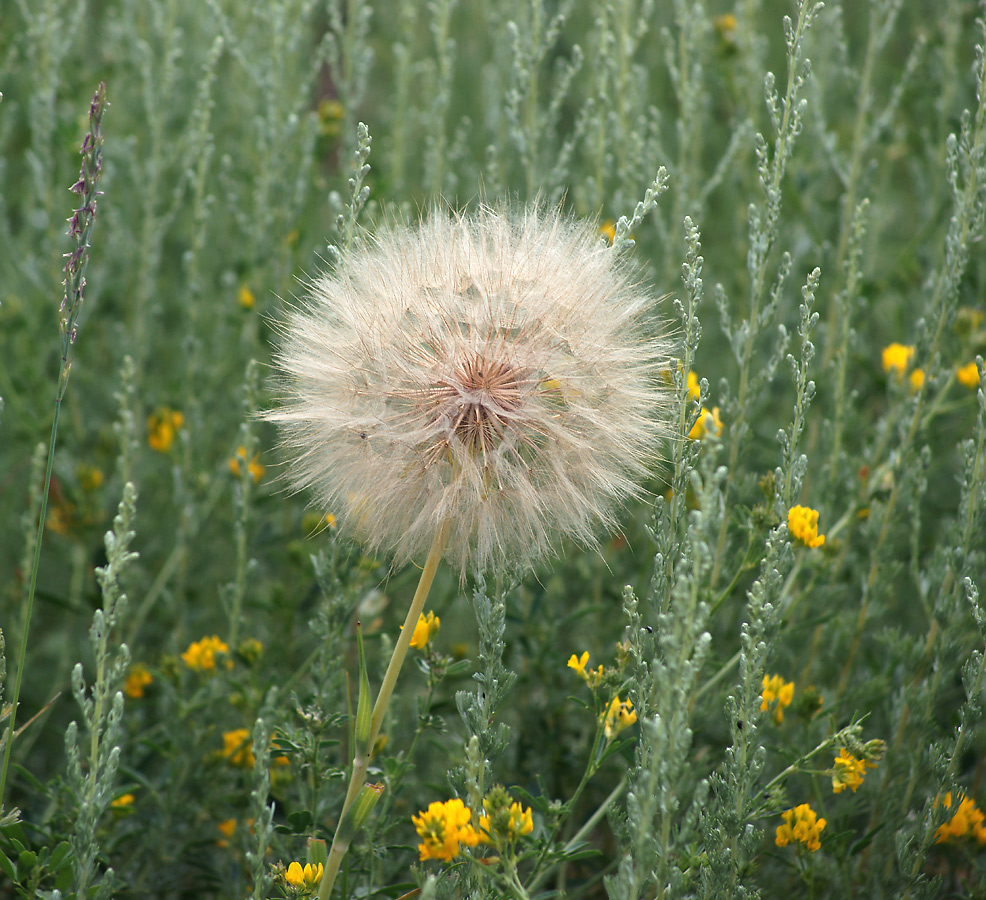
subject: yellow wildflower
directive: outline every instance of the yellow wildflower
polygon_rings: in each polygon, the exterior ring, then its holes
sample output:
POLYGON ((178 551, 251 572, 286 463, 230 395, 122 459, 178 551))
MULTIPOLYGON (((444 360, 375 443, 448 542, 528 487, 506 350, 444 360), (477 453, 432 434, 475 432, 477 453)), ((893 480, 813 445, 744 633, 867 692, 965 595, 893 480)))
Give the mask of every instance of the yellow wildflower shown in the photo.
POLYGON ((611 244, 614 242, 616 233, 615 224, 613 220, 609 219, 603 222, 599 227, 599 233, 611 244))
POLYGON ((731 13, 716 16, 713 20, 713 25, 723 36, 731 39, 734 35, 738 22, 736 15, 731 13))
POLYGON ((286 882, 297 890, 310 891, 320 882, 323 874, 323 866, 321 862, 314 866, 310 863, 306 863, 303 868, 298 861, 292 861, 289 866, 284 877, 286 882))
POLYGON ((781 724, 783 720, 783 709, 791 704, 793 699, 794 687, 794 682, 785 682, 779 673, 769 677, 765 675, 763 679, 762 701, 760 707, 761 711, 766 711, 772 704, 776 702, 773 715, 777 724, 781 724))
POLYGON ((976 362, 973 361, 957 369, 957 378, 960 383, 971 390, 976 390, 979 385, 979 374, 976 362))
POLYGON ((238 301, 240 306, 245 309, 253 309, 256 303, 255 296, 249 286, 243 283, 239 288, 238 293, 238 301))
POLYGON ((221 755, 233 766, 244 768, 252 768, 256 762, 252 749, 250 731, 244 727, 223 733, 224 748, 221 755))
MULTIPOLYGON (((719 407, 714 407, 711 412, 707 408, 702 407, 698 418, 688 434, 689 439, 700 440, 712 434, 718 437, 722 434, 723 425, 719 415, 719 407)), ((691 387, 689 384, 689 392, 691 392, 691 387)))
POLYGON ((214 635, 190 644, 185 652, 181 654, 181 658, 190 669, 203 672, 211 672, 215 670, 216 664, 216 654, 222 654, 227 656, 225 663, 227 668, 232 668, 234 662, 228 658, 229 648, 218 636, 214 635))
POLYGON ((104 474, 99 468, 82 464, 80 464, 76 470, 80 486, 86 493, 91 493, 97 490, 104 482, 104 474))
POLYGON ((153 679, 151 674, 147 668, 142 663, 136 663, 130 668, 122 690, 129 697, 136 699, 144 697, 146 686, 152 683, 153 679))
POLYGON ((484 814, 480 816, 479 823, 483 840, 489 842, 502 851, 504 847, 531 833, 533 829, 532 810, 515 801, 501 785, 495 785, 483 800, 484 814))
POLYGON ((887 373, 894 373, 898 381, 901 381, 915 353, 914 345, 904 345, 894 342, 883 349, 881 357, 883 371, 887 373))
POLYGON ((834 759, 835 764, 832 773, 832 783, 834 793, 841 793, 847 786, 855 793, 858 787, 862 783, 867 766, 875 767, 876 763, 867 763, 865 759, 859 759, 848 753, 844 748, 840 748, 839 756, 834 759))
POLYGON ((826 537, 818 534, 817 527, 819 512, 811 508, 798 505, 791 508, 788 515, 788 526, 792 537, 810 548, 816 548, 823 545, 826 537))
POLYGON ((217 823, 217 829, 225 836, 216 841, 217 846, 224 848, 229 846, 229 839, 234 836, 237 826, 236 818, 231 818, 217 823))
POLYGON ((577 655, 572 654, 567 664, 568 667, 573 669, 583 680, 587 680, 587 676, 585 671, 585 667, 588 663, 589 655, 589 651, 584 651, 580 658, 575 656, 577 655))
POLYGON ((917 393, 922 387, 925 380, 925 374, 923 369, 919 368, 915 368, 910 374, 909 379, 909 385, 911 393, 917 393))
POLYGON ((687 377, 687 389, 689 401, 697 401, 700 395, 701 390, 698 376, 693 370, 689 370, 687 377))
POLYGON ((637 721, 637 715, 629 698, 622 703, 617 695, 610 703, 605 715, 604 724, 604 732, 606 739, 610 740, 637 721))
POLYGON ((589 658, 589 651, 584 651, 581 657, 577 657, 573 653, 567 664, 569 668, 571 668, 592 688, 598 685, 601 681, 604 675, 604 668, 601 664, 594 670, 586 670, 586 666, 589 658))
POLYGON ((459 854, 461 844, 472 847, 480 842, 483 836, 470 825, 471 811, 463 803, 461 799, 453 798, 446 802, 434 802, 430 804, 427 811, 420 811, 418 816, 412 816, 412 821, 422 842, 418 847, 421 861, 432 859, 449 861, 459 854))
POLYGON ((427 615, 421 614, 414 630, 410 643, 410 647, 421 650, 425 649, 431 638, 440 630, 440 618, 436 617, 433 611, 429 611, 427 615))
POLYGON ((181 412, 165 407, 161 407, 147 418, 148 444, 153 450, 164 453, 169 452, 177 434, 182 429, 184 418, 181 412))
POLYGON ((110 804, 113 809, 125 809, 130 807, 133 805, 135 798, 132 793, 126 793, 114 799, 110 804))
POLYGON ((794 842, 799 842, 804 844, 810 852, 815 852, 820 849, 820 834, 826 825, 826 820, 818 818, 808 803, 804 803, 783 813, 784 824, 777 827, 776 832, 775 843, 779 848, 794 842))
MULTIPOLYGON (((229 459, 228 464, 230 470, 235 477, 240 477, 241 473, 241 463, 246 463, 246 450, 244 446, 240 445, 237 449, 235 455, 229 459)), ((258 462, 259 454, 255 454, 247 466, 247 470, 252 477, 254 484, 258 483, 264 475, 265 467, 258 462)))
MULTIPOLYGON (((949 820, 938 828, 935 836, 938 843, 969 836, 974 837, 979 844, 986 844, 986 827, 984 827, 984 814, 976 805, 972 798, 967 797, 960 802, 956 811, 949 820)), ((945 795, 944 806, 951 806, 952 796, 950 792, 945 795)))

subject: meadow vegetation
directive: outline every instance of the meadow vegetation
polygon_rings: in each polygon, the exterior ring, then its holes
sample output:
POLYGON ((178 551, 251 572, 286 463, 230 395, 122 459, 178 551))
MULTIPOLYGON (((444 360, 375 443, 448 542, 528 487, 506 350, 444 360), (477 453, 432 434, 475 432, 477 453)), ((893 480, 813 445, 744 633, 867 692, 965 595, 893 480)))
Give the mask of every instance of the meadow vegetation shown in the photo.
MULTIPOLYGON (((53 898, 607 898, 986 897, 986 370, 986 2, 905 0, 600 0, 377 0, 10 0, 0 16, 0 897, 53 898), (393 277, 426 221, 425 258, 453 259, 453 213, 509 232, 505 294, 517 278, 565 349, 523 329, 508 336, 541 367, 529 385, 500 367, 501 406, 513 415, 521 388, 543 414, 595 423, 575 436, 545 419, 518 453, 548 514, 504 503, 492 539, 461 497, 433 543, 394 518, 390 496, 411 483, 411 466, 369 467, 309 422, 325 410, 290 395, 292 329, 328 327, 299 313, 321 273, 352 288, 350 320, 362 316, 357 270, 379 265, 382 240, 393 277), (575 246, 554 286, 527 276, 523 265, 556 247, 530 220, 556 215, 575 246), (602 374, 629 378, 622 419, 604 416, 602 374), (598 364, 566 330, 579 303, 598 364), (555 323, 552 302, 570 284, 578 301, 555 323), (385 670, 406 649, 396 683, 385 670)), ((456 478, 500 446, 511 415, 427 451, 456 478)), ((338 371, 361 364, 334 330, 310 342, 338 371)), ((403 326, 387 332, 380 378, 400 369, 403 326)), ((479 468, 477 503, 495 503, 495 480, 479 468)), ((461 374, 467 389, 490 372, 485 358, 461 374)), ((440 321, 472 321, 466 302, 440 321)), ((431 330, 412 349, 436 351, 431 330)))

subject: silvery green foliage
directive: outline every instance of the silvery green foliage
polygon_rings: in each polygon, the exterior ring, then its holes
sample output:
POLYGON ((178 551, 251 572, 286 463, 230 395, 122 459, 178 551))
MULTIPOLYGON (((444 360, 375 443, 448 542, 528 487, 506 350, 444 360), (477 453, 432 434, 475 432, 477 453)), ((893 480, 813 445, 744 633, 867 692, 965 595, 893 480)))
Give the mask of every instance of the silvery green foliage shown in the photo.
POLYGON ((107 565, 96 569, 104 606, 95 612, 89 634, 95 665, 95 680, 88 689, 82 664, 78 663, 72 671, 72 691, 81 711, 81 729, 74 720, 67 728, 65 741, 68 764, 68 783, 75 800, 76 822, 69 839, 73 849, 73 866, 77 896, 82 900, 89 896, 102 899, 111 895, 114 881, 112 869, 107 869, 97 884, 96 857, 99 851, 97 828, 101 817, 111 802, 120 759, 124 697, 119 687, 126 675, 130 662, 130 653, 126 644, 119 644, 112 650, 111 635, 116 635, 128 602, 120 580, 138 554, 128 549, 135 535, 132 526, 136 510, 137 489, 129 482, 125 485, 113 529, 105 534, 107 565))
MULTIPOLYGON (((477 622, 479 645, 477 670, 473 676, 477 684, 475 691, 458 691, 455 697, 456 705, 470 736, 478 740, 476 747, 481 761, 481 772, 473 774, 477 782, 480 796, 493 785, 493 766, 509 740, 509 726, 496 718, 498 710, 505 700, 516 677, 504 664, 506 600, 509 589, 499 590, 491 596, 483 576, 477 576, 473 596, 473 606, 477 622)), ((459 770, 452 774, 453 785, 459 787, 466 772, 459 770)))
MULTIPOLYGON (((262 714, 255 721, 252 736, 252 750, 254 757, 253 779, 254 785, 250 795, 251 812, 254 819, 253 830, 255 842, 252 848, 245 852, 253 885, 253 900, 266 900, 271 881, 266 862, 267 853, 273 834, 273 819, 275 804, 267 802, 270 790, 271 738, 271 726, 262 714)), ((268 713, 274 708, 278 693, 276 688, 272 688, 265 699, 264 705, 268 713)))

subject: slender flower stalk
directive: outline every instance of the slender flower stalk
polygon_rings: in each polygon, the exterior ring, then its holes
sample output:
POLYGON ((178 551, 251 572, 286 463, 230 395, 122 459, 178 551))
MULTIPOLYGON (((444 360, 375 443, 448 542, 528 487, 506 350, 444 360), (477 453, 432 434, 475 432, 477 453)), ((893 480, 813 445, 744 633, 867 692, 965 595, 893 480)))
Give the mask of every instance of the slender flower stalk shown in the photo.
POLYGON ((39 568, 42 540, 47 513, 47 502, 51 481, 61 404, 66 392, 72 365, 72 353, 78 329, 78 318, 83 304, 91 237, 97 212, 98 184, 102 168, 102 116, 107 106, 105 84, 101 82, 93 96, 89 114, 89 129, 81 148, 82 161, 79 179, 69 190, 79 198, 80 203, 69 219, 68 233, 74 244, 73 250, 66 255, 64 293, 59 312, 59 326, 61 342, 61 358, 40 510, 28 591, 22 612, 19 653, 11 697, 11 708, 0 768, 0 814, 3 808, 7 775, 14 736, 17 707, 23 678, 28 637, 39 568))

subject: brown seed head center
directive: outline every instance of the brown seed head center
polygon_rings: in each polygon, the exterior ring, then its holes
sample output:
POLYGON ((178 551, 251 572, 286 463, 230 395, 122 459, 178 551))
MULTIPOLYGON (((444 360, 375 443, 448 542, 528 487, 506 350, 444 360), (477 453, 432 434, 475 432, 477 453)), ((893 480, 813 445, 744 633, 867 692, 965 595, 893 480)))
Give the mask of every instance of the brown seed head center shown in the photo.
POLYGON ((449 438, 453 434, 472 452, 487 454, 502 439, 512 417, 522 403, 522 369, 506 361, 492 359, 478 353, 456 365, 450 377, 439 382, 435 390, 434 401, 437 408, 437 421, 442 421, 449 430, 449 438))

